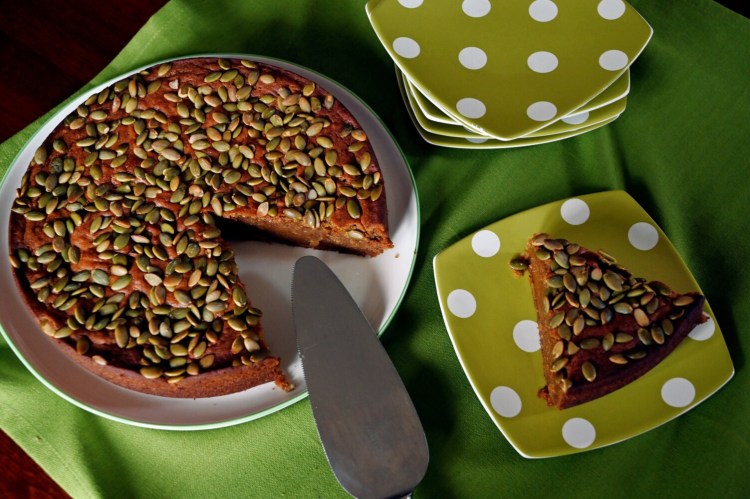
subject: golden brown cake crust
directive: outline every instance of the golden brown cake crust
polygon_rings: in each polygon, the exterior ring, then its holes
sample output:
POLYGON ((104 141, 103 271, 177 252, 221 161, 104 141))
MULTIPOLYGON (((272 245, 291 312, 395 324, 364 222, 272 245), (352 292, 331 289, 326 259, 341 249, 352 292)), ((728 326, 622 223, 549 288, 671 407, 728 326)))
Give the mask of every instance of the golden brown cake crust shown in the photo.
POLYGON ((513 263, 513 268, 528 270, 540 336, 543 369, 546 385, 540 391, 540 396, 552 406, 563 409, 593 400, 625 386, 649 371, 671 353, 696 325, 704 320, 702 312, 704 297, 697 293, 678 294, 662 283, 633 277, 629 271, 616 263, 613 257, 603 252, 594 252, 562 239, 555 239, 546 234, 536 234, 530 239, 524 256, 513 263))
POLYGON ((19 290, 45 332, 77 363, 110 381, 141 392, 174 397, 208 397, 235 392, 270 381, 289 391, 279 360, 268 353, 260 322, 260 311, 252 307, 243 283, 238 278, 234 254, 216 226, 217 219, 233 220, 291 244, 375 256, 390 247, 384 183, 374 151, 354 117, 324 89, 298 75, 274 66, 246 60, 184 59, 146 69, 91 97, 50 134, 29 166, 12 209, 9 233, 11 257, 19 290))

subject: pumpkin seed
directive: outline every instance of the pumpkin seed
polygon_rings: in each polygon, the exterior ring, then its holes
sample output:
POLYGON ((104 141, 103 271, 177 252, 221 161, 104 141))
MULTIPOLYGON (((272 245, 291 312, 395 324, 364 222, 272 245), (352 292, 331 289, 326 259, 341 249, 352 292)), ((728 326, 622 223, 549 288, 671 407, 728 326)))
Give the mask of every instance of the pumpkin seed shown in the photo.
POLYGON ((619 302, 614 304, 613 308, 616 313, 628 315, 633 313, 633 307, 629 304, 625 302, 619 302))
POLYGON ((571 293, 575 293, 577 290, 577 284, 574 277, 570 273, 566 273, 562 276, 563 278, 563 284, 566 289, 571 293))
POLYGON ((627 352, 627 357, 632 360, 639 360, 646 357, 647 356, 647 352, 642 350, 635 350, 633 351, 627 352))
POLYGON ((595 366, 591 362, 587 361, 582 364, 581 370, 582 368, 582 373, 585 379, 590 382, 594 381, 597 375, 595 366))
POLYGON ((72 334, 73 330, 69 327, 65 326, 56 330, 52 335, 54 338, 61 339, 69 337, 72 334))
POLYGON ((652 338, 650 333, 647 329, 641 328, 639 328, 637 333, 639 339, 641 343, 647 346, 652 344, 652 338))
POLYGON ((243 341, 244 348, 249 352, 254 352, 260 350, 260 346, 257 341, 256 341, 251 338, 245 338, 243 341))
POLYGON ((157 366, 148 366, 140 368, 140 374, 144 377, 148 379, 157 379, 161 377, 164 373, 163 369, 157 366))
POLYGON ((603 276, 603 280, 606 286, 612 290, 618 292, 623 290, 623 281, 621 276, 611 271, 606 271, 603 276))
POLYGON ((601 340, 597 338, 587 338, 581 341, 580 344, 580 348, 584 349, 585 350, 591 350, 597 348, 602 345, 601 344, 601 340))
POLYGON ((86 336, 82 336, 77 339, 76 344, 76 352, 80 355, 85 355, 88 351, 90 347, 90 342, 86 336))
POLYGON ((674 299, 672 303, 676 306, 680 307, 684 307, 689 305, 693 303, 694 302, 694 298, 692 296, 688 295, 683 295, 674 299))
POLYGON ((106 111, 102 110, 97 110, 90 113, 89 116, 92 119, 98 121, 104 120, 107 116, 108 115, 106 111))
POLYGON ((572 335, 572 333, 570 327, 565 324, 561 324, 557 329, 558 334, 560 338, 566 340, 566 341, 571 339, 572 335))
POLYGON ((590 273, 590 278, 591 280, 596 282, 601 281, 601 280, 603 276, 603 271, 598 267, 593 268, 590 273))
POLYGON ((652 286, 656 292, 663 296, 667 296, 671 294, 672 292, 671 288, 665 284, 661 282, 653 282, 652 286))
POLYGON ((570 255, 568 260, 571 267, 572 266, 581 266, 585 265, 586 261, 584 257, 580 255, 579 255, 574 254, 570 255))
POLYGON ((646 327, 651 323, 646 313, 643 309, 639 308, 635 308, 633 312, 633 316, 635 319, 637 324, 642 327, 646 327))
POLYGON ((542 246, 551 252, 562 250, 565 248, 561 241, 549 238, 545 238, 542 242, 542 246))
MULTIPOLYGON (((363 130, 359 129, 354 129, 356 130, 352 130, 351 135, 355 140, 362 142, 366 140, 367 140, 367 136, 365 132, 363 130)), ((330 100, 333 101, 332 96, 326 96, 326 104, 329 100, 329 97, 331 98, 330 100)))
POLYGON ((612 363, 616 364, 623 365, 628 363, 628 360, 624 355, 620 354, 614 354, 609 357, 609 359, 612 363))
POLYGON ((228 184, 233 184, 237 182, 241 179, 241 172, 236 170, 229 170, 222 176, 224 177, 224 181, 228 184))
POLYGON ((550 369, 552 373, 561 371, 568 363, 570 358, 566 357, 560 357, 553 362, 550 369))
POLYGON ((199 364, 201 368, 207 369, 211 367, 213 365, 215 357, 212 353, 208 355, 204 356, 199 360, 199 364))
POLYGON ((91 358, 93 361, 100 365, 104 366, 108 364, 107 360, 101 356, 99 355, 93 355, 91 358))
POLYGON ((578 336, 583 330, 585 326, 585 318, 583 315, 579 315, 575 320, 572 325, 572 331, 575 336, 578 336))
POLYGON ((91 276, 94 282, 103 286, 109 286, 109 278, 108 274, 104 271, 100 269, 95 269, 91 272, 91 276))
POLYGON ((554 289, 559 289, 564 287, 564 284, 563 277, 559 275, 556 275, 548 279, 548 287, 554 289))
POLYGON ((660 345, 664 344, 665 340, 665 336, 663 331, 661 327, 657 326, 653 326, 651 329, 651 337, 656 344, 660 345))
POLYGON ((674 327, 672 321, 669 319, 664 319, 661 324, 661 326, 665 334, 669 336, 670 335, 674 332, 674 327))
POLYGON ((556 314, 550 319, 549 326, 551 328, 556 328, 560 326, 563 322, 565 318, 565 313, 561 312, 556 314))
POLYGON ((557 359, 558 358, 564 353, 565 347, 565 342, 561 340, 557 341, 553 347, 552 351, 552 355, 553 359, 557 359))
POLYGON ((116 343, 119 348, 126 348, 128 344, 129 340, 129 336, 128 331, 124 326, 119 326, 115 328, 115 332, 114 334, 116 343))
POLYGON ((115 281, 111 286, 111 290, 118 290, 126 288, 130 284, 132 280, 132 276, 129 274, 122 276, 115 280, 115 281))
MULTIPOLYGON (((568 269, 570 265, 569 260, 569 256, 564 252, 559 250, 553 252, 553 258, 556 263, 562 268, 568 269)), ((565 274, 568 275, 570 274, 565 274)))
POLYGON ((365 236, 364 235, 361 231, 355 230, 351 230, 347 232, 347 237, 357 240, 363 240, 365 236))
POLYGON ((246 294, 243 289, 238 286, 233 289, 232 294, 233 300, 237 307, 243 307, 247 305, 247 298, 246 294))

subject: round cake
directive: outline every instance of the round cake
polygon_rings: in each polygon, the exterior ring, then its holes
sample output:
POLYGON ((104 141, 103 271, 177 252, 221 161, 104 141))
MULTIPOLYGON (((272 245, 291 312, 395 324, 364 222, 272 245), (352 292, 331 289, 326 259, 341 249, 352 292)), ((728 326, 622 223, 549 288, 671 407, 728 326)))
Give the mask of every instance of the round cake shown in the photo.
POLYGON ((43 330, 74 361, 105 379, 127 388, 155 395, 196 398, 229 394, 271 381, 286 391, 293 389, 265 343, 258 309, 253 307, 244 284, 239 279, 234 254, 221 232, 231 230, 233 237, 261 237, 296 245, 374 256, 393 246, 389 238, 384 183, 371 143, 351 113, 325 89, 300 75, 269 64, 239 59, 187 58, 156 66, 125 78, 89 98, 60 123, 40 147, 23 178, 10 214, 10 258, 20 292, 43 330))

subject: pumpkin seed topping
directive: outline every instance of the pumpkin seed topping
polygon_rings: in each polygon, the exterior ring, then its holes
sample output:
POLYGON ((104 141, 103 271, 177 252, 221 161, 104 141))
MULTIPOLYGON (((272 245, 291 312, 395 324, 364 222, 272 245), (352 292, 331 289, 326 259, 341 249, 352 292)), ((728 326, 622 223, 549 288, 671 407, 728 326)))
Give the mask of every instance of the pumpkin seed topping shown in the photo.
MULTIPOLYGON (((590 383, 597 379, 598 368, 589 357, 597 351, 609 352, 605 357, 613 364, 621 365, 647 358, 650 349, 663 345, 676 328, 673 321, 685 314, 680 308, 693 304, 696 298, 691 294, 678 295, 662 283, 635 278, 610 255, 600 251, 593 258, 579 246, 562 239, 553 239, 547 234, 539 234, 530 239, 530 250, 547 271, 547 291, 540 301, 548 318, 548 326, 561 338, 552 345, 550 370, 558 375, 559 384, 564 391, 573 385, 565 369, 573 357, 583 354, 580 374, 590 383), (630 316, 637 327, 632 333, 614 330, 601 337, 589 336, 588 327, 623 324, 621 316, 630 316), (679 307, 667 317, 660 311, 661 306, 679 307)), ((509 261, 510 269, 519 274, 529 269, 529 261, 526 255, 516 255, 509 261)))
POLYGON ((271 90, 276 77, 251 61, 218 60, 194 87, 175 76, 173 64, 167 63, 129 77, 91 98, 71 115, 64 125, 76 132, 74 140, 52 140, 38 149, 12 210, 49 238, 33 253, 21 247, 10 257, 13 268, 33 277, 29 285, 39 299, 56 309, 65 324, 52 334, 71 342, 77 352, 103 364, 112 360, 88 333, 108 335, 116 347, 139 351, 141 375, 148 379, 168 378, 171 383, 214 366, 211 346, 219 341, 225 324, 235 332, 251 334, 238 344, 240 362, 257 362, 265 354, 255 332, 259 317, 241 286, 231 252, 224 247, 210 214, 220 216, 245 207, 267 217, 286 217, 315 228, 330 222, 335 211, 349 218, 348 238, 358 241, 369 237, 362 219, 371 203, 383 196, 383 184, 364 130, 333 124, 329 118, 337 100, 314 84, 271 90), (170 107, 177 116, 169 117, 157 100, 170 107), (79 263, 89 264, 98 258, 95 268, 81 270, 79 263), (91 247, 79 245, 80 240, 91 241, 91 247))

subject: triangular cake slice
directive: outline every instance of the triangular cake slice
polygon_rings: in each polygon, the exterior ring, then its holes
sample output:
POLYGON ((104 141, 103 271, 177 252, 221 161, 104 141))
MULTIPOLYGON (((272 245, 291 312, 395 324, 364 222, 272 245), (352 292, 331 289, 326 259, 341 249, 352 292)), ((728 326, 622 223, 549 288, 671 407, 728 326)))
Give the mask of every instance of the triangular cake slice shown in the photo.
POLYGON ((697 292, 677 293, 663 283, 634 276, 605 252, 589 250, 577 244, 542 233, 530 238, 525 254, 511 261, 511 268, 518 272, 528 271, 537 315, 544 373, 546 384, 538 394, 552 406, 563 409, 590 401, 612 392, 632 382, 650 370, 671 353, 696 325, 706 320, 702 313, 704 297, 697 292))

